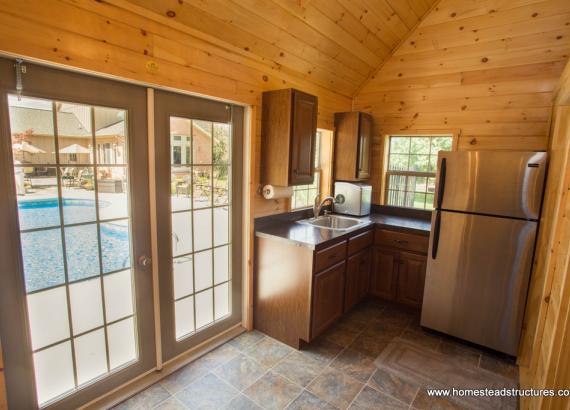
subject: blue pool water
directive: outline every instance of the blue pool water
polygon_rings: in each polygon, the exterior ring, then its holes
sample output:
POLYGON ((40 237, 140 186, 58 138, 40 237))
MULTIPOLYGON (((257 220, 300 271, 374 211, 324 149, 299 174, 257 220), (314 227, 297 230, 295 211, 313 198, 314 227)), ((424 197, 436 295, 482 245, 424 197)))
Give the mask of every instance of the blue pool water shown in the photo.
MULTIPOLYGON (((66 261, 69 279, 73 281, 127 268, 130 266, 130 249, 128 220, 114 222, 100 223, 99 228, 101 239, 101 258, 99 258, 97 228, 96 223, 64 228, 63 241, 60 227, 59 206, 56 199, 23 201, 18 204, 21 230, 50 227, 49 229, 21 233, 21 239, 26 287, 28 292, 65 283, 63 244, 66 248, 66 261)), ((63 199, 64 220, 66 224, 95 222, 95 201, 79 199, 63 199)))
MULTIPOLYGON (((60 225, 59 203, 57 198, 50 198, 46 199, 22 200, 18 201, 20 229, 23 230, 55 226, 60 225)), ((64 219, 66 225, 94 221, 96 218, 96 204, 94 199, 88 199, 62 198, 64 219)), ((105 206, 107 203, 100 203, 100 206, 105 206)))

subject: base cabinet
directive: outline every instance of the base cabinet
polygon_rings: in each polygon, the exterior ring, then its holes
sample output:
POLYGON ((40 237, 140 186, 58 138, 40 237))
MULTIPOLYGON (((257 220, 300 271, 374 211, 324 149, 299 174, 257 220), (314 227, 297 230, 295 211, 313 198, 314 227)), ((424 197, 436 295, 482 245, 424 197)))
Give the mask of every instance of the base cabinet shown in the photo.
POLYGON ((254 284, 254 327, 272 337, 297 349, 301 347, 301 341, 310 342, 320 335, 344 314, 369 295, 414 307, 421 307, 426 263, 427 237, 410 233, 389 231, 377 228, 362 230, 314 249, 263 237, 256 237, 256 254, 254 284))
POLYGON ((347 312, 366 297, 369 291, 371 263, 371 249, 366 249, 348 258, 347 262, 346 273, 345 295, 344 306, 344 311, 347 312))
POLYGON ((414 308, 421 308, 424 288, 427 259, 426 255, 428 243, 428 238, 417 235, 404 234, 387 230, 377 229, 375 233, 375 242, 373 264, 371 276, 371 292, 374 296, 414 308))
POLYGON ((343 314, 343 305, 338 301, 342 301, 344 292, 345 267, 346 265, 344 261, 326 270, 319 273, 314 276, 313 289, 313 304, 312 329, 311 334, 312 338, 324 331, 327 328, 343 314))
POLYGON ((371 293, 375 296, 391 301, 395 300, 398 275, 399 261, 399 251, 376 247, 373 251, 374 256, 373 271, 371 279, 371 293))
POLYGON ((425 256, 408 252, 401 252, 399 259, 398 280, 396 298, 396 302, 416 308, 420 308, 422 304, 424 286, 427 260, 425 256))

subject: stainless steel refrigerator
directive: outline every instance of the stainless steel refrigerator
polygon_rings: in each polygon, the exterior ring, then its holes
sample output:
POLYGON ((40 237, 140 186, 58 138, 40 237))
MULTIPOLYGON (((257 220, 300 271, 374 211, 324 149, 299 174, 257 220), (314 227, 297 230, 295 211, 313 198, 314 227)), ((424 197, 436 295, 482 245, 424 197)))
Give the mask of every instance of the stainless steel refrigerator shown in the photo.
POLYGON ((466 152, 439 152, 434 207, 421 320, 421 325, 513 356, 517 354, 532 263, 546 172, 547 154, 543 152, 464 151, 466 152))

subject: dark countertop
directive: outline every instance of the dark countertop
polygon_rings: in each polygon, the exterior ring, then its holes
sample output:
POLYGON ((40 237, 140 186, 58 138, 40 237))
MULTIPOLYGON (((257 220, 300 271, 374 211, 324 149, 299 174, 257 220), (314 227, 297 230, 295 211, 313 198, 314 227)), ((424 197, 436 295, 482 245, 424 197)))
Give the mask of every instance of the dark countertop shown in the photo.
POLYGON ((350 217, 366 221, 366 224, 361 225, 354 229, 346 231, 335 231, 328 229, 320 228, 307 224, 303 224, 290 220, 276 220, 272 222, 266 223, 256 228, 256 236, 261 237, 286 241, 291 242, 314 249, 322 247, 326 242, 343 238, 358 232, 368 229, 373 225, 389 229, 404 231, 425 235, 429 235, 432 221, 414 217, 389 215, 380 213, 372 213, 371 215, 359 218, 350 217))

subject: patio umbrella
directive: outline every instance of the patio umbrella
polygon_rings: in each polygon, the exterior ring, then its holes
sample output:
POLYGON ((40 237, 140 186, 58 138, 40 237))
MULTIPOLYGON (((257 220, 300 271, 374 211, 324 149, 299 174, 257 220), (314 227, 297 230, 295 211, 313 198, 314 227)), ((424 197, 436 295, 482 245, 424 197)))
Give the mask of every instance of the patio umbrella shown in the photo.
POLYGON ((47 152, 29 143, 24 141, 24 142, 20 143, 16 143, 12 144, 12 149, 16 151, 26 152, 32 154, 45 153, 47 152))
POLYGON ((59 150, 60 155, 61 154, 87 154, 91 153, 91 150, 80 145, 76 144, 72 144, 70 145, 65 147, 59 150))

